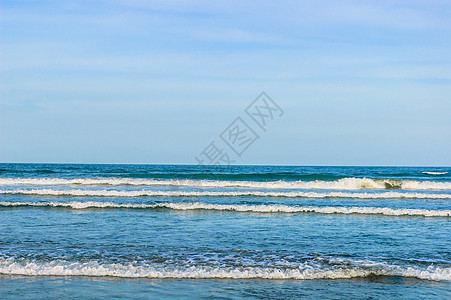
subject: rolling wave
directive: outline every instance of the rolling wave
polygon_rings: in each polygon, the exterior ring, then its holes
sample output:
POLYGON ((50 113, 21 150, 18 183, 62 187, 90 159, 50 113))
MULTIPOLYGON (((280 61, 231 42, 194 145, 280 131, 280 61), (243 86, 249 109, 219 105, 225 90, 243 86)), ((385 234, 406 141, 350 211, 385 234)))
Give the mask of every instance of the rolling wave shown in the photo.
POLYGON ((451 194, 406 193, 394 192, 368 193, 331 192, 324 193, 312 192, 273 192, 251 191, 223 191, 219 192, 211 191, 152 191, 148 190, 136 191, 104 190, 84 190, 80 189, 74 190, 32 189, 20 189, 18 190, 0 190, 0 194, 11 195, 30 195, 53 196, 97 197, 240 197, 244 196, 261 197, 305 198, 343 198, 366 199, 389 199, 393 198, 420 199, 451 199, 451 194))
POLYGON ((60 259, 42 262, 29 259, 0 258, 0 274, 9 275, 48 276, 88 276, 97 277, 101 276, 135 278, 156 278, 229 279, 268 279, 273 280, 288 279, 299 280, 361 278, 373 276, 384 276, 411 277, 425 280, 446 281, 451 281, 451 268, 431 266, 424 268, 413 266, 403 267, 384 263, 364 262, 345 262, 334 265, 319 265, 311 262, 301 263, 296 267, 287 268, 277 267, 233 266, 197 266, 193 265, 181 266, 155 266, 144 263, 105 263, 93 260, 84 262, 71 262, 60 259))
POLYGON ((0 178, 0 185, 76 185, 106 185, 119 186, 123 185, 140 186, 180 186, 210 188, 225 188, 230 187, 264 189, 323 189, 346 190, 382 190, 386 189, 390 190, 394 189, 409 190, 451 190, 451 182, 422 181, 408 180, 377 179, 359 178, 345 178, 334 181, 323 181, 319 180, 313 181, 271 181, 267 182, 259 181, 233 181, 211 180, 184 180, 170 179, 166 180, 144 179, 122 178, 89 179, 37 178, 0 178))
POLYGON ((449 173, 447 172, 438 172, 426 171, 421 173, 424 173, 422 174, 435 175, 444 175, 449 173))
POLYGON ((196 202, 194 203, 169 203, 147 204, 121 204, 109 202, 77 202, 0 202, 0 207, 30 207, 84 209, 154 209, 163 208, 175 210, 195 210, 224 211, 254 213, 277 213, 292 214, 307 213, 330 214, 354 214, 375 215, 398 216, 412 216, 435 217, 451 217, 451 210, 404 209, 396 209, 384 207, 319 207, 309 206, 305 207, 299 206, 275 205, 234 205, 212 204, 196 202))

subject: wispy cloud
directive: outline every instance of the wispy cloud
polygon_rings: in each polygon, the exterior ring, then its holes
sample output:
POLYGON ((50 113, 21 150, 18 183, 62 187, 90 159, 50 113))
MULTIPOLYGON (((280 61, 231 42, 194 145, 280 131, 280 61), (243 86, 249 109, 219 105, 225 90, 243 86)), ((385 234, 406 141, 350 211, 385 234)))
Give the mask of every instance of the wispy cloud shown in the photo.
MULTIPOLYGON (((188 135, 177 132, 177 128, 186 127, 179 119, 205 120, 206 116, 214 115, 207 127, 194 120, 189 126, 200 135, 215 126, 222 127, 220 113, 238 110, 259 91, 265 90, 288 106, 286 124, 276 134, 283 138, 284 149, 300 149, 302 138, 310 138, 320 143, 324 133, 331 137, 342 128, 360 128, 370 141, 372 135, 380 135, 379 127, 383 120, 384 128, 436 127, 440 133, 451 126, 450 120, 444 116, 451 108, 449 102, 451 71, 451 5, 446 1, 285 1, 148 1, 140 0, 106 1, 48 1, 35 2, 25 1, 1 1, 0 7, 0 95, 4 107, 0 109, 1 119, 8 120, 9 138, 23 134, 41 136, 32 122, 42 122, 42 128, 53 127, 45 120, 56 115, 64 117, 66 127, 73 133, 77 132, 76 120, 91 120, 97 109, 103 111, 92 124, 100 124, 121 116, 123 123, 132 124, 129 130, 137 130, 132 113, 149 113, 149 125, 162 128, 165 138, 177 140, 196 149, 188 135), (440 127, 433 119, 439 115, 440 127), (309 133, 302 131, 302 126, 309 128, 309 133)), ((162 149, 157 161, 180 156, 175 149, 162 149)), ((75 147, 77 142, 56 133, 56 137, 75 147)), ((424 133, 418 135, 418 141, 435 139, 424 133)), ((343 145, 353 142, 351 135, 343 137, 343 145)), ((295 150, 280 154, 294 157, 298 155, 295 150)), ((95 141, 95 133, 82 132, 95 141)), ((15 153, 12 145, 6 153, 15 153)), ((399 143, 400 152, 407 150, 399 143)))

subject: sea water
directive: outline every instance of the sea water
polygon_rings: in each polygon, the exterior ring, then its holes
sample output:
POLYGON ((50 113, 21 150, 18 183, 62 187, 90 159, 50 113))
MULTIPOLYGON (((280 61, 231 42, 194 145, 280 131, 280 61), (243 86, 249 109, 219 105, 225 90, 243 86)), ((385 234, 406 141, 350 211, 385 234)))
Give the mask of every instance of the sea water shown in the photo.
POLYGON ((0 298, 50 298, 71 297, 100 298, 114 296, 141 298, 250 298, 341 297, 450 298, 451 284, 451 168, 363 167, 227 166, 35 164, 0 164, 0 298))

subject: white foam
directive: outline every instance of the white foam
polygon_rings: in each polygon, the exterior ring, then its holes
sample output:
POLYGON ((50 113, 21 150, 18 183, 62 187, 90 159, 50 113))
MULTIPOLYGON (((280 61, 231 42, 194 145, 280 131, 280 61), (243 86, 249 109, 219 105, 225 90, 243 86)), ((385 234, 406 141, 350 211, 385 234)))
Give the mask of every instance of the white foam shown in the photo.
POLYGON ((243 196, 264 197, 304 198, 344 198, 367 199, 389 199, 396 198, 419 199, 451 199, 451 194, 438 194, 416 193, 389 192, 371 193, 328 192, 324 193, 312 192, 273 192, 251 191, 241 191, 237 192, 227 191, 220 192, 210 191, 152 191, 148 190, 136 191, 104 190, 89 190, 75 189, 65 190, 43 189, 20 189, 16 190, 0 190, 0 194, 8 194, 12 195, 16 194, 31 195, 54 196, 98 197, 239 197, 243 196))
POLYGON ((147 204, 121 204, 109 202, 92 202, 94 201, 82 202, 73 201, 71 202, 0 202, 0 206, 7 207, 47 207, 79 209, 105 208, 118 209, 149 209, 164 208, 176 210, 199 210, 222 211, 247 212, 254 213, 287 213, 291 214, 302 213, 335 214, 358 214, 375 215, 398 216, 413 216, 436 217, 451 217, 451 210, 404 209, 396 209, 384 207, 330 207, 298 206, 276 205, 233 205, 213 204, 197 202, 191 203, 169 203, 147 204))
POLYGON ((412 180, 399 180, 379 179, 357 178, 345 178, 334 181, 279 181, 265 182, 243 181, 226 181, 204 180, 173 180, 175 179, 166 180, 119 178, 91 179, 71 179, 53 178, 49 179, 43 178, 0 178, 0 185, 111 185, 116 186, 121 185, 144 186, 180 186, 210 188, 225 188, 230 187, 262 189, 323 189, 346 190, 372 190, 393 189, 416 190, 451 190, 451 182, 418 181, 412 180))
POLYGON ((438 172, 426 171, 421 173, 424 173, 422 174, 437 175, 444 175, 449 173, 447 172, 438 172))
POLYGON ((159 267, 141 263, 142 264, 100 263, 96 261, 80 262, 70 262, 62 260, 56 260, 48 262, 38 262, 31 260, 16 260, 12 258, 0 258, 0 274, 11 275, 46 276, 103 276, 137 278, 174 278, 207 279, 215 278, 230 279, 291 279, 298 280, 321 279, 359 278, 371 276, 389 276, 412 277, 426 280, 451 281, 451 268, 430 267, 422 269, 415 267, 403 267, 378 263, 343 264, 336 266, 320 266, 310 263, 300 263, 298 268, 250 267, 213 267, 190 266, 178 267, 159 267))

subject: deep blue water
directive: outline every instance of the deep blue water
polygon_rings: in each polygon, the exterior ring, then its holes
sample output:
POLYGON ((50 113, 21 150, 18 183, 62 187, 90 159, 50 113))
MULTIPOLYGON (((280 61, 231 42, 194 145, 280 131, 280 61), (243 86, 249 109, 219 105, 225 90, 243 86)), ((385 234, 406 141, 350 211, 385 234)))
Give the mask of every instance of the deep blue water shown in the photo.
POLYGON ((0 295, 4 298, 108 297, 112 295, 140 298, 222 298, 276 298, 311 297, 448 298, 451 290, 451 168, 371 167, 205 166, 143 165, 15 164, 0 164, 0 295))

